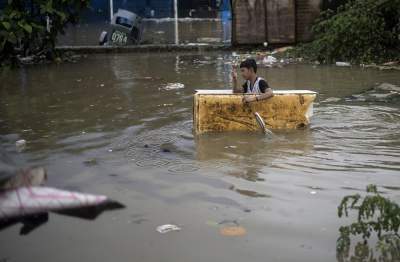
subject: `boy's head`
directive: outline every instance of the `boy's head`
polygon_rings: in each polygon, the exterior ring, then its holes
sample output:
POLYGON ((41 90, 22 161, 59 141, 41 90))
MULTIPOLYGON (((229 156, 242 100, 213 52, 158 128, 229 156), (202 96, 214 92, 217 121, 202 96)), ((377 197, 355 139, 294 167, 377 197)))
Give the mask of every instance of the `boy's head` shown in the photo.
POLYGON ((240 67, 241 76, 246 80, 250 80, 250 79, 252 75, 257 73, 257 65, 255 60, 249 58, 241 62, 240 67))

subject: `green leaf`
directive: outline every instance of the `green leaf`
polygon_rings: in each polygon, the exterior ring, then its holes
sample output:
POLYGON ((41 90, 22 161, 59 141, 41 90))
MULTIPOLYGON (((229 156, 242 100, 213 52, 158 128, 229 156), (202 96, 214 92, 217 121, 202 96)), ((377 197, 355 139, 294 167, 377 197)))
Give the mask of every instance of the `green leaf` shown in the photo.
POLYGON ((18 24, 18 26, 30 34, 32 33, 32 26, 27 23, 24 21, 19 21, 18 24))
POLYGON ((9 18, 11 19, 19 15, 19 12, 18 12, 14 10, 15 11, 13 11, 9 14, 9 18))
POLYGON ((6 30, 9 30, 11 27, 10 23, 5 21, 3 22, 2 23, 2 24, 6 30))
POLYGON ((16 44, 17 42, 17 38, 13 32, 11 32, 8 36, 7 41, 13 44, 16 44))
POLYGON ((28 24, 25 24, 23 27, 25 31, 29 33, 30 35, 32 32, 32 26, 28 24))
POLYGON ((0 44, 0 50, 3 50, 6 42, 7 42, 7 39, 6 39, 2 40, 2 42, 0 44))

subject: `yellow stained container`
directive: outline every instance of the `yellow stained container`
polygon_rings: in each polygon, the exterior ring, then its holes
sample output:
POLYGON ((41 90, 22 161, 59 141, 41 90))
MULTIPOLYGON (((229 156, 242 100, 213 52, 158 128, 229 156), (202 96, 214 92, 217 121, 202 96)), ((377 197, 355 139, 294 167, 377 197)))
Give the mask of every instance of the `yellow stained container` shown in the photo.
POLYGON ((194 129, 197 134, 209 132, 240 131, 258 131, 259 129, 255 118, 254 113, 258 112, 265 122, 268 129, 290 129, 303 128, 310 124, 310 119, 313 113, 313 103, 316 97, 317 93, 309 90, 278 90, 274 91, 274 97, 266 100, 245 104, 242 102, 243 96, 248 94, 236 94, 229 90, 196 90, 194 97, 194 129))

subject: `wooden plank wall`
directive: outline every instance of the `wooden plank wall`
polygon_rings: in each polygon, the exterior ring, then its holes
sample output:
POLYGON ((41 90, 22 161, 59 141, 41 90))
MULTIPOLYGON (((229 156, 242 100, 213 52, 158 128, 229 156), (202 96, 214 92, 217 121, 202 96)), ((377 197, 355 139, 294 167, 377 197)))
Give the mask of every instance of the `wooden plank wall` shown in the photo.
POLYGON ((232 0, 232 8, 233 16, 232 25, 232 42, 234 45, 247 44, 261 44, 265 42, 273 44, 290 44, 298 42, 307 41, 311 39, 311 27, 313 22, 320 12, 320 6, 321 0, 232 0))
POLYGON ((267 18, 266 16, 267 26, 267 36, 268 42, 272 44, 287 43, 294 43, 296 38, 295 18, 295 0, 268 0, 266 2, 267 18))
POLYGON ((265 8, 265 0, 233 0, 233 6, 232 10, 233 14, 233 29, 234 27, 232 38, 234 43, 243 44, 257 44, 265 42, 266 37, 265 8))
POLYGON ((311 40, 312 36, 311 32, 311 28, 313 23, 320 13, 320 8, 321 0, 296 0, 296 42, 303 42, 311 40))

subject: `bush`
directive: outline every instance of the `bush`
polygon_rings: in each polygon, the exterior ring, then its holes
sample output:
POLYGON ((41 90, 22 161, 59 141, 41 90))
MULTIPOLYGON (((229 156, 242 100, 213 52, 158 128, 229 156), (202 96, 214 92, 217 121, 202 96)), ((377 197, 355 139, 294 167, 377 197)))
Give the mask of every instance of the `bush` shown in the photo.
POLYGON ((0 11, 0 63, 15 58, 16 55, 33 55, 41 53, 53 54, 56 41, 57 35, 64 32, 64 28, 70 23, 76 23, 79 17, 80 11, 88 7, 90 0, 32 0, 28 1, 22 0, 8 0, 4 9, 0 11))
POLYGON ((358 194, 344 197, 338 208, 338 217, 349 217, 349 212, 354 211, 357 215, 357 220, 349 225, 340 227, 339 231, 340 235, 337 241, 337 260, 341 262, 348 261, 400 261, 400 237, 399 233, 400 227, 400 206, 396 203, 389 199, 384 197, 379 193, 376 185, 367 185, 367 195, 363 197, 358 194), (370 248, 368 241, 372 236, 376 236, 377 240, 375 248, 370 248), (352 239, 354 240, 358 238, 360 241, 352 244, 352 239))
POLYGON ((400 50, 400 0, 351 0, 334 11, 329 9, 322 12, 312 29, 314 37, 312 42, 299 46, 295 51, 313 60, 317 60, 324 63, 330 63, 336 61, 345 61, 365 63, 383 61, 388 59, 399 58, 400 50))

